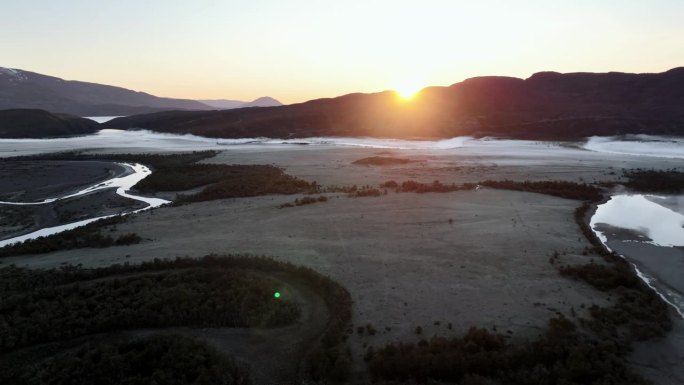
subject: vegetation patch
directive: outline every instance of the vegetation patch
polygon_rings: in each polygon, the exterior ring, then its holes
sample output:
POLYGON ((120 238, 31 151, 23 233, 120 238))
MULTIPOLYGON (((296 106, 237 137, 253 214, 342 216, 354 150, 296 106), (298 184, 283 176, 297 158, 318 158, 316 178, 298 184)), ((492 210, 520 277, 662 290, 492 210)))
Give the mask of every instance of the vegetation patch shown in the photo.
POLYGON ((377 156, 359 159, 351 163, 356 165, 373 166, 383 166, 402 165, 410 163, 415 161, 404 158, 387 157, 377 156))
POLYGON ((120 384, 141 385, 153 384, 184 385, 189 384, 198 385, 211 384, 234 385, 248 385, 253 383, 249 369, 239 364, 231 357, 223 355, 202 341, 184 335, 154 335, 146 338, 128 338, 122 341, 93 343, 88 342, 77 348, 66 351, 33 364, 9 369, 13 374, 5 372, 0 376, 14 384, 91 385, 116 385, 120 384))
POLYGON ((463 336, 449 339, 440 337, 420 341, 416 344, 410 343, 389 344, 376 350, 369 347, 365 356, 369 371, 374 380, 429 382, 433 380, 475 384, 578 384, 647 384, 648 382, 628 369, 624 363, 623 352, 611 343, 593 339, 579 332, 571 321, 563 317, 550 319, 547 332, 536 341, 517 344, 508 343, 504 335, 491 332, 485 329, 472 328, 463 336))
POLYGON ((29 228, 35 225, 32 215, 31 209, 24 206, 6 205, 0 205, 0 223, 3 223, 0 227, 0 236, 7 236, 29 228))
POLYGON ((602 197, 602 190, 595 186, 584 183, 577 183, 566 181, 528 181, 520 182, 509 180, 497 181, 491 180, 487 180, 479 183, 480 185, 492 188, 538 193, 569 199, 588 201, 594 202, 599 201, 602 197))
MULTIPOLYGON (((130 276, 114 276, 93 281, 76 281, 66 284, 45 286, 7 296, 0 306, 0 353, 41 343, 65 340, 87 335, 128 329, 182 326, 211 327, 270 327, 291 323, 300 315, 297 307, 285 299, 274 299, 273 294, 280 285, 274 280, 245 271, 221 269, 189 268, 182 271, 167 270, 130 276)), ((11 270, 8 278, 4 273, 6 279, 12 279, 11 270)))
POLYGON ((312 197, 306 196, 300 199, 295 199, 295 201, 290 203, 286 203, 277 207, 282 208, 286 208, 306 205, 318 203, 327 202, 328 198, 322 195, 317 197, 312 197))
POLYGON ((453 184, 444 184, 437 180, 436 180, 431 183, 422 183, 411 180, 405 181, 400 184, 393 180, 390 180, 380 185, 380 188, 389 189, 393 189, 397 192, 427 193, 432 192, 436 192, 443 193, 456 191, 471 190, 475 189, 477 185, 470 183, 466 183, 459 185, 453 184))
POLYGON ((629 180, 624 185, 633 190, 643 192, 655 192, 677 194, 684 191, 684 173, 675 169, 663 170, 652 170, 632 169, 624 171, 623 176, 629 180))
POLYGON ((584 281, 598 289, 604 291, 615 289, 619 287, 632 288, 637 287, 640 281, 638 278, 626 264, 611 265, 592 263, 581 265, 566 265, 559 268, 561 275, 584 281))
MULTIPOLYGON (((336 282, 309 269, 263 257, 231 256, 211 256, 199 259, 181 258, 173 260, 155 260, 137 265, 116 265, 94 269, 66 265, 58 269, 34 270, 11 266, 0 269, 0 352, 17 354, 45 343, 59 341, 64 344, 76 338, 140 328, 160 328, 172 326, 209 327, 229 327, 276 326, 290 323, 299 316, 299 310, 288 298, 280 280, 302 283, 324 299, 330 316, 322 334, 303 351, 299 352, 301 365, 298 370, 301 375, 321 381, 331 378, 347 378, 351 360, 344 341, 351 318, 351 300, 348 292, 336 282)), ((28 357, 23 362, 32 362, 36 359, 28 357)), ((0 354, 0 368, 4 358, 0 354)))
POLYGON ((672 321, 669 314, 670 310, 667 304, 650 288, 637 277, 629 264, 621 260, 605 264, 592 263, 581 265, 567 265, 558 267, 561 275, 584 281, 602 291, 611 291, 617 295, 617 300, 615 305, 607 307, 600 307, 594 304, 590 308, 591 319, 580 319, 581 325, 586 327, 604 339, 612 341, 627 351, 632 342, 645 340, 666 335, 672 329, 672 321))
POLYGON ((206 187, 201 191, 195 194, 179 196, 175 204, 180 204, 229 198, 246 197, 274 194, 314 193, 319 191, 319 186, 314 182, 309 182, 284 173, 282 169, 268 165, 197 165, 201 166, 212 166, 221 170, 222 178, 216 182, 206 187))

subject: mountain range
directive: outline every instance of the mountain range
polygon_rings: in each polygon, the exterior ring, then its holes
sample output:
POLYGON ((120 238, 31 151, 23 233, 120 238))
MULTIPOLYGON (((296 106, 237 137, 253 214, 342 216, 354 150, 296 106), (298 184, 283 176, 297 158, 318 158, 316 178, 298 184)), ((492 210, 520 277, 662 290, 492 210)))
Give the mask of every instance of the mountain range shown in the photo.
POLYGON ((575 73, 539 72, 525 79, 496 76, 476 77, 445 87, 427 87, 407 101, 392 91, 368 94, 358 93, 283 106, 273 99, 265 97, 249 102, 230 100, 189 100, 162 98, 117 87, 61 79, 16 69, 0 68, 0 109, 25 109, 0 115, 0 135, 6 137, 41 137, 40 126, 46 130, 44 136, 83 134, 104 127, 126 129, 149 129, 155 131, 228 138, 251 137, 296 138, 319 136, 360 136, 398 138, 445 138, 465 135, 558 140, 577 139, 593 135, 650 134, 684 136, 684 66, 661 73, 650 74, 608 73, 575 73), (84 116, 137 114, 112 120, 100 126, 85 123, 68 114, 84 116), (256 108, 251 105, 274 106, 256 108))
POLYGON ((267 107, 280 106, 283 104, 275 99, 267 96, 258 98, 250 102, 244 101, 224 99, 202 99, 198 100, 198 101, 215 108, 220 109, 230 109, 252 107, 267 107))
MULTIPOLYGON (((9 109, 40 109, 56 113, 71 114, 81 116, 114 116, 139 114, 171 110, 212 110, 225 107, 195 100, 158 97, 147 93, 135 91, 119 87, 79 81, 70 81, 55 77, 22 70, 0 67, 0 110, 9 109)), ((227 108, 280 105, 277 100, 267 97, 263 97, 251 102, 239 102, 239 106, 227 108)))
POLYGON ((446 138, 464 135, 559 140, 576 139, 595 135, 652 134, 684 136, 684 66, 658 74, 601 73, 573 73, 539 72, 526 79, 492 76, 471 78, 447 87, 427 87, 410 100, 403 100, 393 91, 368 94, 351 94, 335 98, 319 99, 293 105, 259 108, 244 108, 220 111, 171 111, 118 118, 106 123, 106 127, 126 129, 148 129, 156 131, 228 138, 251 137, 296 138, 316 136, 363 136, 397 138, 446 138))

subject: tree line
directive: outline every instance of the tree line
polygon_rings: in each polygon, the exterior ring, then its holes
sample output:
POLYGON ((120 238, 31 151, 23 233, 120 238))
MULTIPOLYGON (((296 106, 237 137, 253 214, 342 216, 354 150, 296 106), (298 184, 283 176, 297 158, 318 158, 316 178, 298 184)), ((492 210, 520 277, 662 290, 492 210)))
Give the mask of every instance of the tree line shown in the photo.
POLYGON ((330 316, 324 331, 314 347, 303 356, 299 372, 303 377, 323 381, 333 378, 341 379, 348 378, 351 358, 345 342, 351 319, 351 298, 347 290, 330 278, 311 269, 266 257, 242 255, 209 255, 201 258, 156 259, 135 265, 127 263, 92 269, 69 265, 47 270, 39 270, 8 266, 0 269, 0 314, 11 314, 13 318, 7 317, 1 337, 9 329, 8 337, 0 345, 5 347, 23 345, 82 334, 86 330, 114 330, 137 322, 137 325, 170 325, 201 326, 211 322, 219 322, 223 325, 279 324, 292 321, 295 314, 291 305, 281 299, 274 300, 273 292, 276 287, 267 280, 253 278, 250 271, 283 276, 309 287, 324 299, 330 316), (39 321, 50 329, 54 329, 55 320, 67 328, 61 330, 38 330, 30 324, 28 314, 35 315, 39 321), (57 305, 67 300, 71 301, 69 315, 57 305), (241 304, 234 314, 225 310, 239 302, 241 304), (130 282, 122 278, 131 275, 140 276, 130 282), (107 298, 107 304, 99 306, 98 301, 107 298), (182 299, 179 304, 168 304, 178 298, 182 299), (219 320, 219 313, 227 317, 219 320), (41 308, 45 315, 38 314, 41 308))
POLYGON ((249 385, 253 383, 250 369, 233 358, 220 353, 205 342, 188 336, 172 334, 157 334, 148 337, 105 339, 88 342, 74 349, 65 350, 53 356, 13 366, 0 366, 0 381, 5 384, 26 385, 117 385, 121 384, 140 385, 155 384, 178 385, 202 385, 211 384, 234 385, 249 385))
POLYGON ((377 349, 369 348, 364 357, 372 378, 377 381, 415 381, 419 382, 442 381, 475 384, 525 384, 548 385, 565 384, 569 385, 604 384, 649 384, 645 380, 626 366, 622 352, 618 350, 609 342, 593 339, 577 331, 576 326, 567 318, 559 317, 550 319, 546 332, 537 340, 510 344, 503 335, 481 328, 471 328, 464 336, 451 338, 435 337, 415 343, 389 344, 377 349))
POLYGON ((116 275, 94 281, 78 281, 68 284, 48 286, 6 296, 0 304, 0 353, 38 344, 71 339, 92 334, 139 328, 159 328, 181 326, 206 327, 270 327, 289 324, 299 317, 299 308, 287 299, 274 299, 273 294, 280 286, 276 281, 244 271, 221 269, 193 268, 180 271, 167 270, 151 273, 123 276, 116 275))
POLYGON ((677 194, 684 191, 684 172, 673 168, 665 170, 655 170, 633 169, 623 171, 623 176, 629 180, 623 184, 633 190, 643 192, 656 192, 677 194))

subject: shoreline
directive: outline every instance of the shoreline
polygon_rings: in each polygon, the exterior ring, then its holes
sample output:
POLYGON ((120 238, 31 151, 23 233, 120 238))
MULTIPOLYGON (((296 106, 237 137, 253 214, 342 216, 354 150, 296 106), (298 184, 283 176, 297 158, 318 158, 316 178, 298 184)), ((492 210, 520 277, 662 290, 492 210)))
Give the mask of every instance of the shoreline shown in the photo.
MULTIPOLYGON (((608 203, 614 196, 626 194, 624 192, 618 193, 611 192, 598 201, 591 204, 590 215, 585 215, 584 221, 586 226, 592 231, 605 250, 610 253, 614 253, 624 260, 629 264, 641 281, 645 284, 676 312, 680 319, 684 319, 684 308, 681 308, 669 298, 667 294, 662 292, 659 287, 660 285, 654 284, 654 282, 664 282, 661 286, 669 287, 677 293, 681 295, 677 290, 669 285, 659 276, 649 269, 644 269, 643 265, 640 270, 637 256, 619 252, 609 245, 615 243, 622 242, 617 240, 611 241, 607 237, 603 232, 596 230, 592 223, 593 217, 595 216, 599 206, 608 203), (648 270, 651 274, 646 274, 643 270, 648 270)), ((663 246, 657 245, 652 245, 655 250, 650 251, 663 253, 663 246)), ((643 193, 633 192, 634 196, 643 193)), ((638 253, 638 249, 633 251, 632 253, 638 253)), ((640 244, 647 242, 635 241, 640 244)))

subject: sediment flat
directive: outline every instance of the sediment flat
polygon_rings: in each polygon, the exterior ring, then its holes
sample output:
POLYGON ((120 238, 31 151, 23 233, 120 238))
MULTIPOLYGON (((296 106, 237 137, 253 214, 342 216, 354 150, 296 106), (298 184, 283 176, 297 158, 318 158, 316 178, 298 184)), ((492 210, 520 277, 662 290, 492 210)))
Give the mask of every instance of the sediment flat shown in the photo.
POLYGON ((97 161, 15 161, 11 159, 0 161, 0 200, 14 202, 32 202, 67 195, 102 181, 119 176, 123 176, 130 171, 117 163, 97 161))

